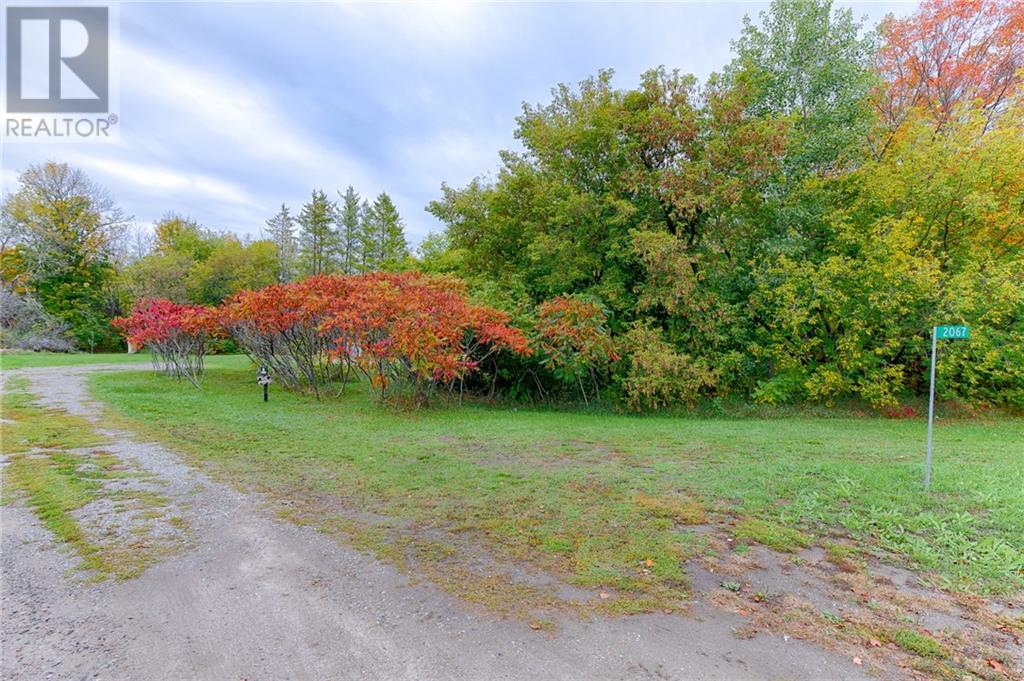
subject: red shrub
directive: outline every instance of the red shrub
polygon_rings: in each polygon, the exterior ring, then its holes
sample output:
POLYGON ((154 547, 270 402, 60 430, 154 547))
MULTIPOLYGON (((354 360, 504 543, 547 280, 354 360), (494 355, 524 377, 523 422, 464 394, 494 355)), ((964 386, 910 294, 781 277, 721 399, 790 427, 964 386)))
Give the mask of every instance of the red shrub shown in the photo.
POLYGON ((595 396, 598 387, 597 372, 618 359, 607 325, 607 319, 603 310, 596 304, 572 297, 556 297, 539 305, 537 309, 535 345, 542 357, 544 366, 553 372, 558 379, 569 385, 578 385, 585 402, 588 401, 584 377, 592 384, 595 396))
POLYGON ((396 382, 412 384, 422 398, 436 385, 452 384, 478 368, 482 360, 501 349, 527 355, 530 351, 524 334, 508 325, 508 316, 496 310, 470 304, 463 284, 456 279, 413 273, 373 273, 353 276, 323 276, 236 294, 221 308, 221 322, 244 351, 258 361, 269 366, 286 386, 311 388, 318 394, 323 383, 339 378, 343 388, 352 369, 363 373, 381 393, 396 382))
POLYGON ((180 378, 185 377, 194 385, 198 386, 198 377, 202 372, 207 340, 219 333, 219 325, 215 311, 201 306, 177 304, 163 299, 138 301, 130 316, 115 318, 112 322, 132 344, 149 348, 153 355, 155 364, 169 375, 180 378))

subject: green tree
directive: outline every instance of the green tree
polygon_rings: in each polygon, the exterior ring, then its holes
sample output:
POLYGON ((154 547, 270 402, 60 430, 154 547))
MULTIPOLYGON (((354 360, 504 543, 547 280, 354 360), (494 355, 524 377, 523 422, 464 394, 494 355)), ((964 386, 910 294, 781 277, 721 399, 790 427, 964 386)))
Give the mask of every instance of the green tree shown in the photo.
POLYGON ((45 311, 68 325, 79 346, 91 349, 116 340, 108 319, 118 311, 114 287, 116 247, 128 224, 129 220, 104 190, 92 183, 84 173, 66 164, 51 162, 31 166, 20 175, 18 190, 6 198, 1 209, 4 229, 20 247, 26 287, 39 301, 45 311))
POLYGON ((332 268, 332 255, 335 251, 336 235, 333 226, 336 209, 333 203, 327 199, 326 193, 321 190, 313 190, 310 201, 303 205, 298 221, 300 229, 300 269, 304 275, 315 275, 330 272, 332 268))
POLYGON ((204 260, 218 247, 223 237, 202 226, 194 219, 178 215, 170 212, 154 224, 154 238, 153 251, 158 254, 165 255, 175 254, 185 256, 196 262, 204 260))
POLYGON ((807 172, 825 172, 861 158, 873 120, 869 95, 877 80, 871 66, 877 43, 873 34, 866 34, 849 9, 833 9, 832 0, 773 0, 768 11, 760 13, 760 26, 746 16, 741 36, 734 46, 737 56, 726 71, 729 77, 751 89, 750 110, 756 116, 785 116, 794 118, 795 124, 783 166, 789 173, 799 176, 807 172))
POLYGON ((276 244, 268 240, 259 240, 244 246, 237 238, 231 237, 226 239, 207 259, 193 266, 186 279, 189 302, 207 305, 219 305, 229 296, 239 291, 260 289, 278 281, 278 254, 276 244))
POLYGON ((382 192, 368 211, 365 222, 367 233, 365 243, 371 245, 371 258, 364 258, 364 267, 375 270, 396 271, 404 265, 409 255, 408 245, 405 237, 403 223, 395 206, 388 194, 382 192))
POLYGON ((342 196, 342 202, 338 211, 337 220, 338 242, 338 257, 340 270, 346 274, 352 274, 358 272, 361 261, 361 250, 363 243, 360 197, 350 184, 342 196))
POLYGON ((297 253, 297 243, 295 235, 295 220, 291 215, 286 205, 282 203, 280 211, 266 222, 269 239, 276 247, 275 265, 277 281, 283 283, 294 279, 297 253))

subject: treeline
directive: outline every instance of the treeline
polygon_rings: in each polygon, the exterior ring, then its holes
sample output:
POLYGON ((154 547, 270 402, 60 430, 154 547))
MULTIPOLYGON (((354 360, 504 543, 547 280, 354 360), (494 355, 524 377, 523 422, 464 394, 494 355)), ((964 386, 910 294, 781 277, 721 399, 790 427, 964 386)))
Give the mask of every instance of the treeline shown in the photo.
MULTIPOLYGON (((607 70, 573 88, 559 85, 546 105, 525 105, 515 128, 522 152, 505 151, 495 180, 448 188, 428 209, 447 225, 442 247, 428 257, 424 266, 457 273, 488 303, 526 319, 540 302, 562 295, 594 303, 606 312, 619 359, 603 383, 625 403, 647 409, 729 396, 775 403, 860 398, 882 408, 925 392, 931 326, 946 323, 971 324, 972 340, 943 346, 939 374, 940 394, 976 403, 1024 407, 1024 106, 1021 87, 1024 63, 1024 3, 996 0, 926 0, 911 17, 887 20, 873 32, 827 1, 776 0, 757 22, 746 20, 731 63, 705 81, 663 67, 646 72, 634 89, 615 88, 607 70)), ((507 357, 505 390, 530 389, 531 382, 517 383, 525 360, 507 357)))
MULTIPOLYGON (((4 200, 3 280, 16 295, 31 295, 85 347, 114 341, 109 320, 139 298, 212 306, 249 296, 310 295, 294 304, 318 314, 322 294, 304 278, 324 276, 360 300, 333 309, 343 317, 366 305, 375 270, 414 270, 455 276, 465 284, 463 305, 507 314, 507 328, 529 340, 529 351, 465 354, 477 327, 453 325, 441 374, 416 374, 413 384, 443 384, 518 399, 610 399, 634 409, 659 408, 710 399, 752 399, 769 403, 854 398, 885 408, 926 392, 930 328, 947 322, 972 325, 971 341, 944 345, 938 374, 940 395, 979 404, 1024 408, 1024 4, 1006 0, 927 0, 907 19, 889 18, 872 31, 826 0, 776 0, 758 21, 746 20, 731 62, 705 82, 665 67, 651 70, 631 89, 615 88, 608 70, 573 87, 559 85, 546 105, 524 105, 515 130, 523 151, 504 151, 496 178, 451 188, 427 207, 447 228, 419 245, 420 258, 410 258, 398 214, 386 194, 367 204, 350 188, 334 200, 317 190, 295 216, 286 206, 267 222, 267 239, 246 243, 172 215, 157 225, 153 245, 119 262, 116 234, 127 222, 106 195, 75 170, 53 163, 26 170, 19 191, 4 200)), ((372 329, 373 352, 388 351, 407 324, 430 324, 430 285, 410 274, 410 301, 390 300, 385 327, 372 329)), ((319 324, 278 331, 332 344, 314 374, 330 383, 346 362, 358 362, 365 346, 341 343, 319 324)), ((411 357, 400 353, 366 374, 409 371, 411 357)))
POLYGON ((19 189, 5 198, 0 215, 3 236, 0 251, 5 309, 0 330, 0 346, 45 350, 122 348, 122 339, 110 322, 140 299, 163 299, 178 304, 214 306, 237 292, 319 274, 403 269, 412 266, 402 220, 388 193, 381 193, 372 204, 362 200, 351 186, 335 203, 317 189, 294 217, 286 205, 266 223, 264 238, 244 241, 232 233, 208 229, 192 219, 171 213, 156 222, 151 229, 136 228, 105 190, 94 184, 82 171, 54 161, 27 168, 19 177, 19 189))

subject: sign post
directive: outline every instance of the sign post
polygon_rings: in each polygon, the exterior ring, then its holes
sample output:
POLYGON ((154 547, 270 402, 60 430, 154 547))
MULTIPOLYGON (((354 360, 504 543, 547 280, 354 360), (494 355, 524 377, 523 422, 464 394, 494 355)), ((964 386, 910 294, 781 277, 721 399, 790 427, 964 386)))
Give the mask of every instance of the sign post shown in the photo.
POLYGON ((268 402, 268 387, 272 380, 266 366, 261 366, 258 372, 257 383, 263 387, 263 401, 268 402))
POLYGON ((926 492, 930 491, 932 460, 933 428, 937 345, 937 340, 942 339, 946 340, 965 339, 969 338, 969 326, 962 326, 945 325, 933 327, 931 348, 930 383, 926 459, 925 465, 924 488, 926 492))

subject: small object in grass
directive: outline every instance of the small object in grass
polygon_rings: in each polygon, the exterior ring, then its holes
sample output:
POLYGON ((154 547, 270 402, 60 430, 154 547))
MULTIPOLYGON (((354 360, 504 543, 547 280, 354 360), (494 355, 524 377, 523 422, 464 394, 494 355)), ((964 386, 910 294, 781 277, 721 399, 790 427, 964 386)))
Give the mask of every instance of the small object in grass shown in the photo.
POLYGON ((727 581, 729 580, 721 582, 721 587, 727 590, 734 592, 739 592, 741 589, 741 583, 734 581, 727 581))
POLYGON ((851 659, 855 665, 862 665, 862 660, 859 656, 855 656, 851 659))
POLYGON ((653 567, 654 563, 653 559, 648 558, 643 561, 643 563, 647 568, 653 567))
POLYGON ((871 647, 881 647, 882 645, 881 641, 875 638, 870 638, 868 644, 871 647))
POLYGON ((529 622, 529 627, 533 630, 539 630, 542 628, 540 622, 534 621, 529 622))
POLYGON ((599 598, 602 599, 608 599, 610 595, 606 592, 600 592, 599 594, 599 598))
POLYGON ((1004 665, 999 661, 995 659, 986 659, 986 664, 998 672, 1005 675, 1006 673, 1004 665))
POLYGON ((748 615, 749 614, 747 610, 743 609, 739 609, 738 612, 739 615, 744 617, 748 615))

